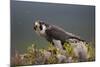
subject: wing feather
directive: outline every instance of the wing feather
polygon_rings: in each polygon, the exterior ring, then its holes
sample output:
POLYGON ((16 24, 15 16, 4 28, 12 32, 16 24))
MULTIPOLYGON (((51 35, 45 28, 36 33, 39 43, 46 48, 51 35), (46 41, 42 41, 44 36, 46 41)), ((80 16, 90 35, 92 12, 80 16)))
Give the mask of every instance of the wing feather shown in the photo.
POLYGON ((46 33, 49 37, 54 38, 58 40, 66 41, 64 40, 71 38, 80 39, 80 37, 73 34, 65 31, 61 28, 54 25, 53 25, 49 27, 48 28, 46 31, 46 33))

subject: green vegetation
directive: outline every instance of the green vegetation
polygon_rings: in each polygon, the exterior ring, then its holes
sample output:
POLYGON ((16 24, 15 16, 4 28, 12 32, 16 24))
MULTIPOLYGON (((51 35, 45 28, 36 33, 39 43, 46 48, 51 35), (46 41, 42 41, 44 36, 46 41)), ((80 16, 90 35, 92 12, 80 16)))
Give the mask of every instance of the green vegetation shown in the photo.
MULTIPOLYGON (((40 48, 37 48, 35 44, 32 44, 32 46, 29 46, 25 52, 26 53, 21 54, 17 52, 19 51, 15 51, 15 55, 12 57, 11 58, 11 63, 12 67, 13 65, 17 66, 24 65, 32 65, 47 64, 52 64, 63 63, 67 63, 80 62, 80 60, 78 59, 80 59, 78 54, 77 53, 79 52, 75 52, 75 49, 73 48, 77 47, 72 45, 74 44, 69 43, 65 43, 63 46, 64 50, 61 50, 55 47, 51 44, 49 43, 48 47, 44 49, 45 48, 38 49, 40 48)), ((89 44, 84 44, 85 47, 87 52, 85 53, 87 53, 85 57, 85 61, 94 61, 95 59, 95 49, 94 48, 91 44, 87 43, 89 44)))

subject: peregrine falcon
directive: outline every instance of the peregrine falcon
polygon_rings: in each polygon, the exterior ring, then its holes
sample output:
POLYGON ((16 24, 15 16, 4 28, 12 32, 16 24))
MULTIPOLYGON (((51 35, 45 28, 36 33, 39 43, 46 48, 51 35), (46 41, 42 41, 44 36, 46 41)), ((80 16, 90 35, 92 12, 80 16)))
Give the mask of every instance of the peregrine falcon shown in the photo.
POLYGON ((63 47, 62 47, 65 42, 70 42, 68 41, 73 42, 83 41, 80 37, 68 32, 67 32, 63 29, 55 25, 51 25, 46 23, 45 21, 38 20, 36 21, 35 21, 34 25, 34 29, 36 33, 43 37, 48 41, 54 45, 56 47, 60 49, 63 49, 63 47))

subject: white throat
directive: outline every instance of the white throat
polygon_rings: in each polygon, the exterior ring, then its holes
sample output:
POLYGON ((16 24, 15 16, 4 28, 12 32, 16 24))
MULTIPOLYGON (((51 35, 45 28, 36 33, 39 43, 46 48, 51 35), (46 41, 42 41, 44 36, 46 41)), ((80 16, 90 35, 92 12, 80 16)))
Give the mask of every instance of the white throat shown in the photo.
POLYGON ((41 35, 45 35, 46 27, 45 25, 42 25, 43 28, 40 32, 41 35))

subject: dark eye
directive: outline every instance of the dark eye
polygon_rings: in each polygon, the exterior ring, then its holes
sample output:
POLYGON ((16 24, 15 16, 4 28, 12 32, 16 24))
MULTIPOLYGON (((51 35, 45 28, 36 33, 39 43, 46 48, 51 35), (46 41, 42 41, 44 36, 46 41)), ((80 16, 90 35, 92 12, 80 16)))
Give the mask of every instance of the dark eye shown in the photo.
POLYGON ((36 30, 36 27, 34 25, 34 30, 36 30))
POLYGON ((36 30, 37 26, 34 26, 34 30, 36 30))
POLYGON ((40 25, 40 30, 42 30, 42 25, 40 25))

